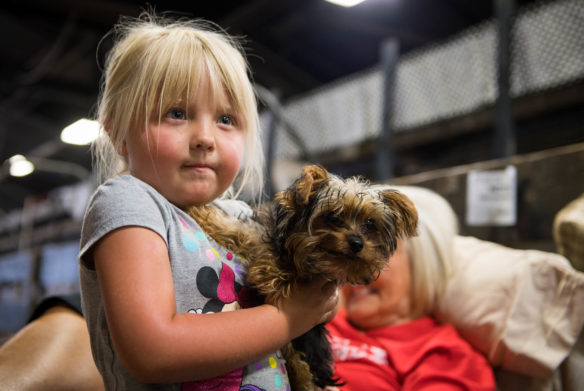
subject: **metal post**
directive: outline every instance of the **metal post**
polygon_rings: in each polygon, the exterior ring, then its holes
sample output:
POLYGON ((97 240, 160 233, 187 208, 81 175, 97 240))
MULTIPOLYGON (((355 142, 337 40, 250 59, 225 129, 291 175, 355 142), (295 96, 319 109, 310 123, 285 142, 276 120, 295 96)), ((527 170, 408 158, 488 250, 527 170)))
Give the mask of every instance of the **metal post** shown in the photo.
POLYGON ((299 132, 295 128, 285 117, 283 108, 279 100, 278 93, 275 93, 260 85, 256 84, 255 89, 259 98, 265 105, 269 112, 268 137, 266 168, 266 176, 268 193, 267 196, 271 197, 274 191, 273 186, 273 179, 271 175, 271 170, 274 160, 274 151, 276 143, 276 132, 279 124, 293 143, 297 146, 300 151, 299 159, 310 162, 314 161, 312 154, 308 149, 300 136, 299 132))
POLYGON ((377 153, 375 177, 375 181, 384 181, 394 176, 394 162, 395 160, 392 141, 392 122, 394 106, 394 95, 397 63, 399 52, 399 42, 395 39, 389 39, 382 44, 381 51, 381 71, 384 79, 383 88, 382 105, 381 128, 379 136, 379 143, 377 153))
POLYGON ((274 188, 272 176, 272 170, 274 162, 274 152, 276 144, 276 130, 278 123, 277 118, 275 114, 272 110, 268 110, 268 115, 269 117, 267 129, 267 146, 265 168, 265 176, 264 176, 266 185, 265 187, 267 200, 263 201, 271 200, 274 195, 274 188))
POLYGON ((515 0, 495 0, 495 7, 497 26, 497 78, 498 94, 495 109, 495 130, 493 150, 494 158, 503 158, 513 156, 516 152, 516 145, 514 124, 512 118, 510 88, 511 60, 511 42, 512 38, 511 34, 513 25, 515 9, 515 0))

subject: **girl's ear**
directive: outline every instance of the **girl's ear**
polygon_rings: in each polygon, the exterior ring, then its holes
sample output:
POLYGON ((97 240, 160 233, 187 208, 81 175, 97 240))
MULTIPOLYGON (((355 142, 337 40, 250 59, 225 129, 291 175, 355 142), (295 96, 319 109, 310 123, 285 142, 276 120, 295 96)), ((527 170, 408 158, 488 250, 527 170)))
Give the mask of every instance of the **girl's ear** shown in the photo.
POLYGON ((104 122, 103 127, 104 131, 110 140, 111 144, 115 147, 116 153, 123 157, 127 157, 128 152, 127 149, 126 142, 125 140, 123 141, 121 146, 118 147, 114 141, 115 139, 114 135, 112 135, 112 128, 113 130, 111 118, 106 118, 104 122))

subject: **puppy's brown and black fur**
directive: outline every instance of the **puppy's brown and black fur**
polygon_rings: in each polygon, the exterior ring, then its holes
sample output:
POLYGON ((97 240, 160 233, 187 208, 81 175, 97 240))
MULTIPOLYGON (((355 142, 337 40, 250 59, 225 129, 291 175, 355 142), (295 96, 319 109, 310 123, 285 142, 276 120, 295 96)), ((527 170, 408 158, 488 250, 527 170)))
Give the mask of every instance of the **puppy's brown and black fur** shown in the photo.
MULTIPOLYGON (((377 278, 396 248, 398 238, 414 235, 416 231, 417 213, 411 201, 404 195, 386 187, 374 186, 358 178, 343 179, 328 173, 322 166, 314 165, 305 168, 302 176, 287 189, 277 194, 274 201, 256 210, 253 221, 244 222, 228 217, 217 209, 209 206, 193 208, 190 213, 207 233, 221 245, 248 260, 246 286, 254 290, 268 303, 277 304, 279 300, 288 297, 292 291, 318 276, 339 283, 367 284, 377 278)), ((282 348, 293 390, 313 390, 315 385, 322 388, 340 383, 333 376, 333 364, 330 346, 324 326, 319 325, 282 348)))

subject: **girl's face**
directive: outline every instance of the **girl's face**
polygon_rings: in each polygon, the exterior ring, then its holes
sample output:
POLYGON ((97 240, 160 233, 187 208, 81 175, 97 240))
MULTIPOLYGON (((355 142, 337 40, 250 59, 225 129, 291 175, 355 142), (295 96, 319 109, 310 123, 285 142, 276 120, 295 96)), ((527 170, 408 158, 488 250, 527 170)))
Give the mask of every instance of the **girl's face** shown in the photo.
POLYGON ((399 240, 395 253, 391 256, 389 264, 377 280, 368 285, 347 285, 343 287, 343 293, 344 305, 348 320, 355 327, 362 330, 369 330, 397 324, 412 320, 410 316, 411 310, 411 277, 409 256, 404 247, 403 240, 399 240))
POLYGON ((242 162, 245 139, 245 131, 242 127, 242 121, 235 114, 224 92, 215 102, 208 79, 197 90, 196 95, 187 104, 179 102, 165 114, 159 122, 157 118, 150 121, 147 131, 131 130, 125 140, 124 151, 131 174, 151 185, 171 202, 182 209, 211 202, 227 190, 236 176, 242 162))

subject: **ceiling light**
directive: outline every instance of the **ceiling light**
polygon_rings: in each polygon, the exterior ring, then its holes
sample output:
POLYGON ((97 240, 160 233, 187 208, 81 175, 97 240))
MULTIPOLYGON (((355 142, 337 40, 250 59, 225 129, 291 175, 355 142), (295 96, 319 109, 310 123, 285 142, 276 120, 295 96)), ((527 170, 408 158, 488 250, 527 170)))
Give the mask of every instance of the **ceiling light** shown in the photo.
POLYGON ((338 5, 345 7, 352 7, 363 2, 364 0, 325 0, 325 1, 338 5))
POLYGON ((22 177, 28 175, 34 171, 34 165, 29 161, 22 155, 13 155, 9 160, 10 167, 9 172, 11 176, 22 177))
POLYGON ((76 145, 86 145, 98 138, 100 126, 97 121, 85 119, 81 119, 66 127, 62 130, 60 138, 65 143, 76 145))

